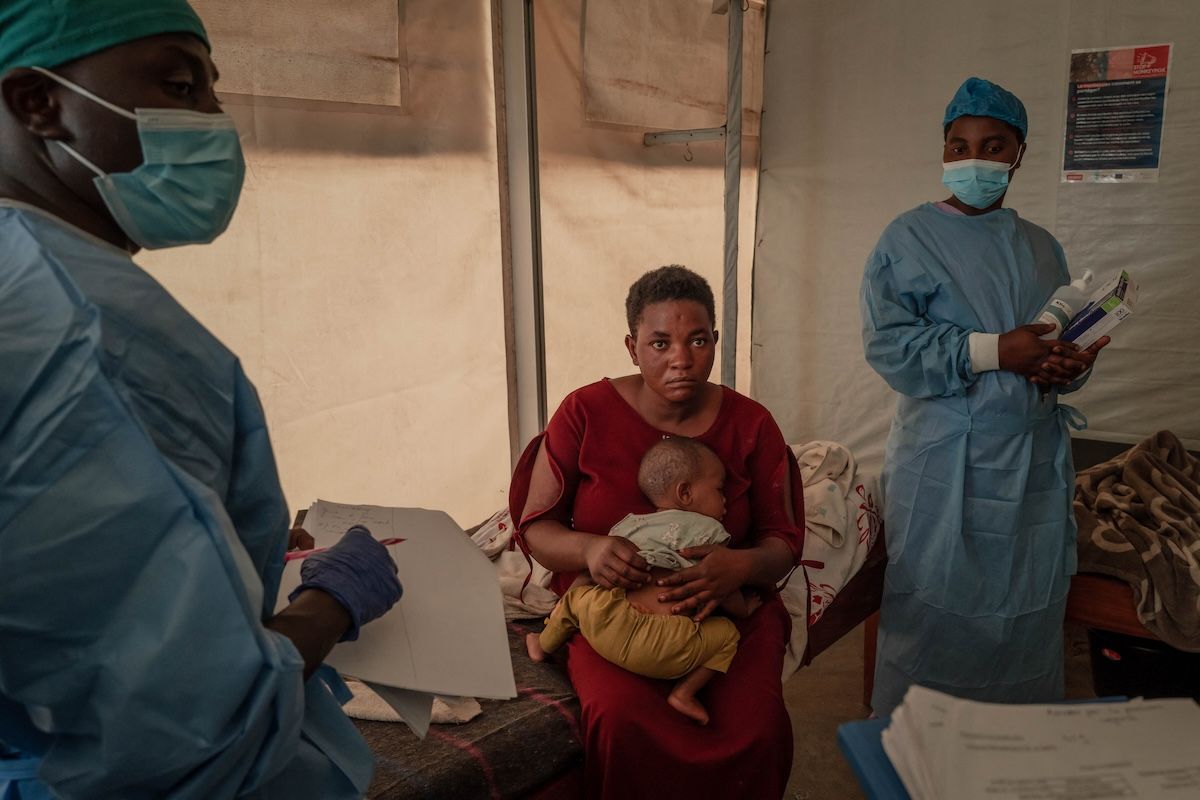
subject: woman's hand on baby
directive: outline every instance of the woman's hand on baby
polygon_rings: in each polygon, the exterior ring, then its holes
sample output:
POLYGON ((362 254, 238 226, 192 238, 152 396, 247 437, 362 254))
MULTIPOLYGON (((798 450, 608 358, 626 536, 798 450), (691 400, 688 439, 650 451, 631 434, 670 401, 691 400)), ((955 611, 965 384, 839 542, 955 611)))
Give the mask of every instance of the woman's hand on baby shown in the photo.
POLYGON ((596 584, 609 589, 616 587, 627 589, 634 589, 646 585, 650 580, 649 564, 638 554, 638 548, 628 539, 616 536, 598 536, 590 536, 585 553, 587 568, 596 584))
POLYGON ((674 614, 691 614, 695 621, 699 622, 711 615, 725 598, 746 584, 750 576, 750 567, 745 553, 719 545, 706 545, 678 550, 682 557, 699 562, 692 567, 677 571, 659 580, 657 585, 670 588, 657 598, 662 602, 679 602, 671 609, 674 614))

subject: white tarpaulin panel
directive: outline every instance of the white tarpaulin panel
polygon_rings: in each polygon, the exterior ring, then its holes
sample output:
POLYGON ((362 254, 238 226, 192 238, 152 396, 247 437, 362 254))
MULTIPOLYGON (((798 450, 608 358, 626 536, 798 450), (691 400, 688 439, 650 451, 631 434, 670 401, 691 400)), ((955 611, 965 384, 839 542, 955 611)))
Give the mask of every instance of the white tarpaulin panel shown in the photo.
MULTIPOLYGON (((1088 414, 1090 428, 1082 436, 1134 442, 1160 429, 1171 429, 1193 450, 1200 446, 1200 318, 1200 151, 1195 147, 1200 140, 1200 4, 1178 0, 1083 2, 1070 2, 1066 50, 1174 41, 1157 184, 1059 184, 1056 188, 1056 226, 1053 230, 1065 248, 1075 272, 1089 266, 1102 278, 1126 268, 1140 284, 1141 295, 1135 316, 1119 328, 1089 384, 1070 401, 1088 414)), ((1064 96, 1066 79, 1060 76, 1055 82, 1064 96)))
MULTIPOLYGON (((647 147, 642 142, 642 130, 590 123, 584 116, 581 92, 583 61, 580 30, 583 3, 579 0, 534 2, 537 53, 538 111, 548 405, 551 414, 568 392, 605 376, 614 377, 634 371, 622 342, 627 329, 623 304, 629 285, 648 269, 673 262, 687 265, 706 277, 717 295, 717 319, 721 318, 723 244, 724 144, 720 141, 647 147)), ((743 148, 742 241, 752 241, 756 140, 748 140, 743 148)), ((749 247, 744 247, 742 263, 742 330, 748 335, 749 247)), ((698 18, 711 18, 711 3, 691 3, 698 18)), ((725 94, 724 70, 713 77, 715 94, 725 94)), ((641 23, 636 16, 625 21, 627 37, 641 23)), ((753 56, 747 43, 745 60, 761 59, 761 49, 753 56)), ((729 18, 716 16, 722 31, 729 18)), ((749 353, 744 338, 738 355, 749 353)), ((738 374, 749 377, 745 364, 738 374)), ((758 107, 758 97, 745 101, 758 107)), ((719 380, 719 362, 712 379, 719 380)))
POLYGON ((222 73, 221 91, 248 95, 401 107, 405 69, 400 5, 394 0, 357 0, 332 4, 323 0, 193 0, 194 6, 203 19, 214 45, 213 57, 222 73))
POLYGON ((920 203, 949 196, 941 185, 942 113, 955 88, 971 74, 999 82, 1024 100, 1031 120, 1027 153, 1005 203, 1061 240, 1074 275, 1090 267, 1100 280, 1128 268, 1143 291, 1136 316, 1117 330, 1088 387, 1071 399, 1091 420, 1088 436, 1133 441, 1160 428, 1171 428, 1192 447, 1200 446, 1200 417, 1193 399, 1200 387, 1200 279, 1200 155, 1193 145, 1200 137, 1200 4, 1179 1, 1105 2, 1018 0, 997 6, 923 0, 901 4, 878 0, 839 5, 808 0, 771 5, 765 78, 763 149, 754 285, 754 391, 779 419, 789 442, 825 438, 846 443, 865 465, 880 465, 895 397, 863 360, 857 296, 866 258, 889 220, 920 203), (1059 184, 1070 50, 1160 41, 1175 42, 1159 184, 1139 186, 1059 184))
MULTIPOLYGON (((655 129, 682 129, 718 127, 725 122, 728 14, 712 14, 713 0, 606 0, 584 4, 583 45, 584 101, 586 120, 655 129)), ((762 3, 754 3, 745 12, 745 49, 755 57, 744 60, 745 135, 757 135, 761 97, 764 14, 762 3)))
POLYGON ((406 39, 413 66, 406 116, 267 106, 245 97, 226 106, 237 120, 247 153, 247 186, 229 232, 211 246, 140 254, 139 258, 171 291, 241 357, 264 402, 287 497, 295 510, 324 495, 352 502, 446 509, 464 526, 480 521, 505 502, 509 468, 508 421, 489 2, 405 1, 406 39))

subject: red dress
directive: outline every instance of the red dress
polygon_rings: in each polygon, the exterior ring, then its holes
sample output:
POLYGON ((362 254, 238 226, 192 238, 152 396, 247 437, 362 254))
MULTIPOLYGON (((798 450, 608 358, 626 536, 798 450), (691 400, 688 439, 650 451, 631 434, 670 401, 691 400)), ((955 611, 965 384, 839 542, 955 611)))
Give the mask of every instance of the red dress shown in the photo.
MULTIPOLYGON (((789 779, 793 750, 790 721, 783 703, 781 673, 791 619, 775 594, 749 620, 736 620, 742 639, 728 674, 715 676, 699 696, 710 714, 709 726, 699 726, 670 707, 665 700, 674 682, 649 679, 623 670, 597 655, 583 637, 576 636, 567 644, 567 670, 581 702, 588 796, 606 798, 780 798, 789 779)), ((576 390, 564 400, 543 435, 530 444, 515 470, 510 492, 510 507, 521 531, 534 520, 553 519, 579 531, 603 535, 627 513, 649 513, 656 510, 637 488, 636 475, 644 452, 667 435, 647 423, 607 379, 576 390), (536 453, 542 440, 563 492, 551 508, 521 519, 536 453)), ((775 421, 763 406, 723 386, 722 404, 713 425, 697 438, 715 451, 726 467, 727 512, 723 520, 733 547, 750 547, 767 537, 778 537, 789 546, 795 563, 800 563, 804 530, 791 522, 785 510, 783 487, 786 466, 790 464, 795 519, 803 520, 803 495, 798 469, 775 421)), ((551 586, 561 596, 576 574, 555 573, 551 586)))

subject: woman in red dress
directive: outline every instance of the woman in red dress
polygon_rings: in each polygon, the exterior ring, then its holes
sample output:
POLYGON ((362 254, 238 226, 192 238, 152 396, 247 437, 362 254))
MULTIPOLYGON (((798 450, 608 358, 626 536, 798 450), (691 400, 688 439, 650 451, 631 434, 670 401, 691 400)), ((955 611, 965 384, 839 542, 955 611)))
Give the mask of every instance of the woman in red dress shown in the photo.
POLYGON ((509 495, 521 547, 554 573, 552 588, 561 595, 583 569, 601 586, 626 588, 631 599, 669 605, 672 612, 704 619, 728 595, 745 587, 759 588, 767 602, 747 620, 736 620, 742 637, 730 671, 713 679, 704 690, 711 723, 703 728, 671 708, 665 701, 673 683, 633 675, 598 656, 583 637, 575 636, 567 646, 567 670, 581 702, 587 792, 593 798, 781 798, 789 778, 793 748, 790 723, 783 701, 781 672, 791 620, 774 590, 801 561, 803 508, 798 469, 776 423, 764 406, 730 389, 709 382, 717 343, 713 295, 705 279, 682 267, 671 266, 648 272, 632 286, 625 304, 630 331, 625 344, 639 373, 588 385, 567 396, 541 436, 531 443, 517 466, 509 495), (655 511, 637 487, 638 464, 647 448, 668 435, 697 438, 717 453, 727 469, 725 526, 731 536, 730 547, 707 546, 680 551, 699 563, 651 585, 648 567, 629 540, 605 535, 625 514, 655 511))

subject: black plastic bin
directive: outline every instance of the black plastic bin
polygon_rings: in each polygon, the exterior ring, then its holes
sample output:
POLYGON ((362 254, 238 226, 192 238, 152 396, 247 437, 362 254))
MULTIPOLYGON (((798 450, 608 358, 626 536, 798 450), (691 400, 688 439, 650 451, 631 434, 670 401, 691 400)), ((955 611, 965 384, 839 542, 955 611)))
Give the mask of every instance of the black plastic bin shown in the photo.
POLYGON ((1157 697, 1192 697, 1200 701, 1200 653, 1180 651, 1158 640, 1135 637, 1103 630, 1088 629, 1094 691, 1098 696, 1157 697))

